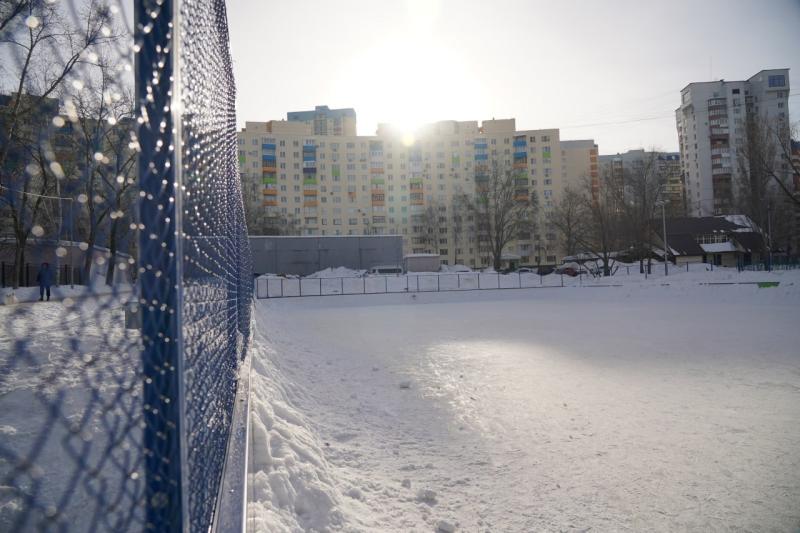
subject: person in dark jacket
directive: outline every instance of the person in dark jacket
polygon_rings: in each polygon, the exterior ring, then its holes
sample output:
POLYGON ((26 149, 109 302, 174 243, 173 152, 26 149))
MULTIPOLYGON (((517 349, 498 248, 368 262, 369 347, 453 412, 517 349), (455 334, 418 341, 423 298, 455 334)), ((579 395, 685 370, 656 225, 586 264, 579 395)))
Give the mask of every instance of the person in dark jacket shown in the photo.
POLYGON ((48 302, 50 299, 50 291, 53 280, 53 275, 49 263, 43 262, 36 277, 40 290, 40 301, 43 301, 45 293, 46 292, 48 302))

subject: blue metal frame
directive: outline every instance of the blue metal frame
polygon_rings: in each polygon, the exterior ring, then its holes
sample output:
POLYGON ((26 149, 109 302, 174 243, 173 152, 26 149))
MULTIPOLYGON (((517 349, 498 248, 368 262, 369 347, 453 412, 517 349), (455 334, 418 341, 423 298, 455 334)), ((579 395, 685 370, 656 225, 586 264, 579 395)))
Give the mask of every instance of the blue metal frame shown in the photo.
POLYGON ((160 4, 150 0, 135 2, 138 52, 136 66, 137 100, 147 119, 141 123, 138 136, 141 153, 139 164, 140 190, 144 193, 139 208, 139 216, 144 225, 140 235, 140 310, 142 318, 143 406, 146 490, 146 529, 157 531, 181 531, 185 529, 184 486, 181 469, 183 463, 181 446, 183 427, 181 388, 182 377, 180 310, 179 288, 181 284, 178 249, 179 209, 175 198, 180 194, 175 172, 178 167, 174 146, 171 92, 174 61, 173 0, 164 0, 160 4), (149 31, 143 31, 144 24, 149 26, 149 31))

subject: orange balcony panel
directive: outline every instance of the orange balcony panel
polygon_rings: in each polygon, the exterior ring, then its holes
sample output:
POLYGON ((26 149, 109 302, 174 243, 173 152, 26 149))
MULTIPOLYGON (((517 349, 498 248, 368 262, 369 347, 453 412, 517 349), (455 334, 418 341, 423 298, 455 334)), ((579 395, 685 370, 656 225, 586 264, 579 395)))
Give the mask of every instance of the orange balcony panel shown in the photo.
POLYGON ((382 174, 384 173, 384 169, 382 168, 370 168, 370 173, 373 174, 382 174))
POLYGON ((317 192, 316 190, 304 190, 303 193, 304 196, 312 196, 316 197, 318 193, 317 192))
POLYGON ((424 205, 424 200, 422 199, 414 199, 416 200, 411 200, 411 205, 424 205))
POLYGON ((371 206, 385 206, 385 201, 381 200, 374 200, 373 198, 371 206))
POLYGON ((276 166, 262 166, 262 171, 265 172, 269 172, 273 173, 276 172, 277 168, 276 166))
POLYGON ((266 188, 264 189, 263 190, 263 194, 266 195, 272 196, 276 196, 278 191, 276 189, 272 189, 266 188))
POLYGON ((515 195, 514 198, 515 201, 527 201, 529 200, 529 196, 525 194, 526 195, 515 195))
POLYGON ((317 200, 307 200, 303 202, 303 207, 316 207, 319 205, 318 204, 317 200))
POLYGON ((523 169, 527 168, 526 160, 521 162, 516 162, 513 164, 513 168, 516 169, 523 169))
POLYGON ((263 202, 263 206, 268 207, 273 207, 278 206, 278 204, 277 199, 265 199, 263 202))

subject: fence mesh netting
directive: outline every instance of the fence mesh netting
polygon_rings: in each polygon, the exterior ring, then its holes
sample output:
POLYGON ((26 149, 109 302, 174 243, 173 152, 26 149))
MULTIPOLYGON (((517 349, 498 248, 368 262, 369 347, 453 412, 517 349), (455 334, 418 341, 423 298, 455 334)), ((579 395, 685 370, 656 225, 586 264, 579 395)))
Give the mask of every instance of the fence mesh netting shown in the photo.
POLYGON ((0 531, 207 530, 212 523, 223 474, 240 363, 248 351, 252 277, 236 157, 235 91, 223 0, 168 1, 164 0, 3 0, 0 9, 0 296, 0 531))

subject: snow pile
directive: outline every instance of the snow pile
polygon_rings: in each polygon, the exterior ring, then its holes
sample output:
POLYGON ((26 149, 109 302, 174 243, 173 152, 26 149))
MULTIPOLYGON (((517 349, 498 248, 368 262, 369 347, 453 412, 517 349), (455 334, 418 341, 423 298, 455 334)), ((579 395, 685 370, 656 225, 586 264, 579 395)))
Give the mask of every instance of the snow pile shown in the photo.
POLYGON ((319 278, 325 279, 330 278, 340 278, 361 277, 365 274, 366 270, 355 270, 344 267, 338 267, 336 268, 327 268, 309 275, 305 278, 312 278, 316 279, 319 278))
POLYGON ((309 428, 303 416, 292 407, 282 376, 272 363, 276 353, 258 336, 253 346, 252 403, 250 465, 248 474, 251 500, 248 504, 248 523, 255 527, 255 531, 292 532, 300 530, 313 531, 327 531, 340 528, 346 523, 339 507, 342 497, 332 481, 319 441, 309 428))
POLYGON ((440 272, 451 273, 463 273, 472 272, 472 269, 464 265, 460 264, 448 265, 442 264, 440 268, 440 272))

